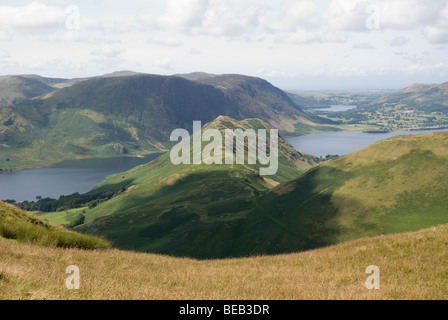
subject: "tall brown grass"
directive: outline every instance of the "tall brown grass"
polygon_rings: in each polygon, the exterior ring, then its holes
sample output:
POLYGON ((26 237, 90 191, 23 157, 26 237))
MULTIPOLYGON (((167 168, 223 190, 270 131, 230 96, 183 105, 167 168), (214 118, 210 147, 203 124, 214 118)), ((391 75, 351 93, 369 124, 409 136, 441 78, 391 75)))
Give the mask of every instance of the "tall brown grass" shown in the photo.
POLYGON ((21 243, 11 240, 0 239, 0 299, 81 299, 160 300, 183 299, 262 299, 287 300, 312 299, 448 299, 448 225, 417 232, 368 238, 308 252, 274 256, 204 261, 114 250, 100 250, 88 251, 76 249, 51 248, 21 243), (64 284, 68 275, 65 271, 68 265, 78 265, 81 277, 79 290, 68 290, 64 284), (368 290, 365 285, 368 276, 365 272, 368 265, 377 265, 380 269, 380 290, 368 290))

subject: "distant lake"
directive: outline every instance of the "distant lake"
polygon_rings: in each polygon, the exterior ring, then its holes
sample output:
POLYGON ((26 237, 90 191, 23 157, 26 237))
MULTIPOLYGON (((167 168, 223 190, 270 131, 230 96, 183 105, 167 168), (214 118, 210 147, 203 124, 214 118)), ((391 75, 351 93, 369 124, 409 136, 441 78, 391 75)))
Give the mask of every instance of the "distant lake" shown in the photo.
POLYGON ((349 105, 333 105, 328 108, 324 108, 310 109, 311 110, 319 111, 332 112, 341 112, 346 111, 357 108, 357 106, 349 105))
POLYGON ((0 199, 4 200, 13 199, 19 202, 27 200, 32 201, 36 200, 36 196, 55 198, 57 199, 62 195, 69 195, 76 192, 83 193, 90 191, 95 185, 103 181, 107 176, 125 171, 139 165, 147 163, 157 158, 161 154, 153 154, 142 158, 136 157, 125 157, 115 158, 93 159, 71 160, 61 162, 52 166, 40 168, 18 171, 0 173, 0 199))
POLYGON ((357 151, 378 141, 386 139, 393 136, 402 135, 418 134, 445 131, 446 129, 440 130, 430 130, 408 131, 397 131, 389 133, 368 133, 353 131, 346 131, 322 133, 311 134, 302 136, 292 137, 286 139, 294 148, 302 152, 310 154, 319 157, 324 157, 329 154, 334 155, 345 155, 357 151))

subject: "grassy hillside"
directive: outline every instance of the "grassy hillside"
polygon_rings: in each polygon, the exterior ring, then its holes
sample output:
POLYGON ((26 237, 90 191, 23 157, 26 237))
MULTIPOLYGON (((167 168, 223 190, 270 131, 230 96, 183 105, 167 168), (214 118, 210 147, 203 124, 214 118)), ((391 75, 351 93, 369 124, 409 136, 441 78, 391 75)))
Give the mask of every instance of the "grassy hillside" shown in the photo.
POLYGON ((170 134, 174 129, 183 128, 191 131, 193 120, 200 120, 204 123, 210 122, 220 115, 227 116, 240 120, 247 118, 259 118, 283 132, 313 131, 321 128, 306 117, 287 95, 264 80, 236 75, 213 77, 213 82, 207 83, 192 81, 177 76, 163 76, 121 72, 81 81, 51 93, 31 99, 12 107, 0 109, 0 169, 7 170, 43 165, 67 159, 120 156, 124 154, 137 155, 150 153, 166 149, 170 134))
POLYGON ((400 91, 375 100, 371 105, 381 105, 385 107, 390 105, 398 107, 401 106, 421 111, 425 111, 429 113, 434 112, 441 112, 446 114, 448 109, 448 82, 440 84, 415 84, 400 91))
POLYGON ((46 78, 37 78, 26 76, 0 76, 0 108, 9 106, 25 101, 25 100, 55 91, 56 89, 49 84, 42 80, 46 78))
POLYGON ((119 299, 180 300, 186 299, 201 300, 217 299, 224 300, 283 300, 344 299, 365 300, 386 299, 401 300, 446 299, 448 283, 446 264, 448 260, 448 228, 446 225, 416 232, 362 239, 322 249, 294 254, 237 259, 200 261, 113 250, 90 251, 70 249, 48 248, 0 239, 0 299, 119 299), (78 265, 81 277, 79 290, 66 290, 65 281, 68 276, 65 272, 68 265, 78 265), (380 290, 366 290, 365 283, 367 278, 366 267, 374 264, 380 268, 380 290))
MULTIPOLYGON (((144 251, 200 258, 214 258, 295 252, 317 248, 363 237, 417 230, 448 222, 447 200, 448 180, 448 131, 433 134, 398 136, 379 142, 352 154, 326 162, 289 182, 278 180, 281 184, 276 186, 266 177, 260 178, 255 172, 244 166, 235 166, 230 169, 225 166, 187 166, 181 169, 171 165, 167 156, 123 174, 113 176, 98 187, 116 188, 125 183, 125 191, 86 212, 86 224, 79 226, 78 230, 109 237, 118 248, 135 249, 144 251)), ((283 167, 288 169, 287 160, 282 159, 283 167)))
POLYGON ((247 248, 253 254, 274 253, 315 248, 344 241, 383 234, 418 230, 440 224, 448 223, 447 196, 448 184, 448 131, 438 133, 409 136, 398 136, 379 142, 352 154, 327 162, 292 181, 280 185, 258 199, 258 206, 247 215, 248 223, 237 244, 235 250, 247 248))
POLYGON ((46 221, 17 208, 13 206, 0 201, 0 239, 11 239, 17 242, 54 247, 68 247, 86 249, 101 249, 109 246, 106 241, 96 237, 79 234, 65 229, 61 227, 50 224, 46 221))
MULTIPOLYGON (((246 214, 255 204, 255 198, 281 182, 291 180, 316 164, 316 158, 296 151, 280 137, 279 142, 279 161, 277 174, 273 176, 260 176, 259 171, 260 164, 247 165, 173 165, 168 153, 150 163, 110 177, 86 195, 77 195, 51 202, 41 201, 30 210, 64 210, 71 206, 81 207, 85 205, 85 224, 78 226, 76 230, 102 235, 113 241, 115 246, 127 249, 192 256, 202 258, 227 256, 232 254, 232 242, 238 235, 246 214)), ((256 119, 239 121, 226 117, 219 118, 205 126, 203 130, 213 128, 221 130, 239 128, 244 129, 271 129, 266 123, 256 119)), ((61 216, 66 216, 66 221, 74 218, 73 212, 66 215, 63 211, 56 214, 43 215, 48 219, 61 221, 61 216)))

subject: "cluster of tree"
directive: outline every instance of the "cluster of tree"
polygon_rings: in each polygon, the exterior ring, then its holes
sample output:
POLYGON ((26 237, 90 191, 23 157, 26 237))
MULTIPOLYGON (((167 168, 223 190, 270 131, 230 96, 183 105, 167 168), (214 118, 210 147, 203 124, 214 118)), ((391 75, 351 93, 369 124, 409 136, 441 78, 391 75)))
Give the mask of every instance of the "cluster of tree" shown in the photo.
POLYGON ((93 190, 85 194, 80 194, 77 192, 71 195, 66 196, 62 196, 58 199, 44 198, 37 201, 25 201, 17 204, 17 206, 25 210, 30 211, 53 212, 57 212, 77 208, 85 207, 94 208, 99 204, 112 198, 124 192, 127 188, 123 185, 119 186, 115 186, 109 187, 104 187, 93 190))

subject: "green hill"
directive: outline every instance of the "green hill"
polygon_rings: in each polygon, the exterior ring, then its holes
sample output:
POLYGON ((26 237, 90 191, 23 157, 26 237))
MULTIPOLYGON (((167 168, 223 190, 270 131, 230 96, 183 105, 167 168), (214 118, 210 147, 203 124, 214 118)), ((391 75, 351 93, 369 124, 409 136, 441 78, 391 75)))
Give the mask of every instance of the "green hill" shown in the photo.
POLYGON ((13 206, 0 201, 0 240, 3 238, 25 243, 54 247, 89 249, 95 249, 106 248, 110 245, 104 240, 96 237, 81 234, 70 231, 58 226, 55 226, 42 219, 28 213, 13 206))
MULTIPOLYGON (((78 226, 75 230, 107 236, 118 248, 178 255, 186 255, 202 258, 232 256, 232 242, 238 235, 246 214, 255 204, 255 197, 266 192, 279 183, 291 180, 316 164, 316 159, 309 155, 299 153, 280 137, 278 170, 275 176, 260 176, 259 165, 235 165, 173 165, 168 153, 150 163, 133 169, 124 173, 112 176, 85 195, 76 195, 62 198, 56 201, 40 201, 36 206, 28 209, 44 211, 50 207, 54 212, 75 205, 79 207, 85 206, 85 224, 78 226)), ((271 129, 266 123, 257 119, 239 121, 226 117, 220 117, 206 125, 203 129, 215 128, 219 130, 240 128, 244 129, 271 129)), ((43 215, 49 219, 65 216, 65 212, 43 215)), ((75 213, 69 213, 66 219, 70 220, 75 213)))
POLYGON ((48 94, 34 98, 13 107, 0 109, 0 169, 8 170, 45 164, 66 159, 119 156, 124 154, 137 155, 165 150, 171 131, 180 127, 191 131, 193 120, 201 120, 204 124, 221 115, 229 116, 238 120, 257 117, 283 132, 294 132, 298 127, 319 130, 282 91, 262 79, 234 75, 219 77, 220 81, 207 84, 188 80, 180 77, 137 74, 130 72, 120 72, 82 81, 48 94), (232 83, 224 88, 221 82, 232 83))
POLYGON ((170 167, 167 157, 162 157, 152 163, 109 179, 99 187, 112 186, 127 181, 127 191, 101 204, 86 215, 88 224, 80 226, 79 230, 107 236, 120 248, 132 248, 145 251, 204 258, 286 253, 317 248, 355 239, 384 234, 412 231, 448 223, 447 201, 448 179, 448 131, 439 133, 410 136, 397 136, 374 144, 360 151, 322 164, 291 181, 283 183, 269 190, 265 180, 251 174, 245 167, 237 166, 228 171, 225 166, 210 167, 206 166, 190 167, 180 170, 170 167))
POLYGON ((403 107, 407 109, 422 111, 429 113, 436 112, 441 112, 445 114, 448 112, 448 82, 440 84, 415 84, 400 91, 375 100, 369 105, 372 107, 392 107, 390 106, 399 107, 403 107))
POLYGON ((40 77, 22 76, 0 76, 0 107, 7 107, 44 94, 47 94, 56 90, 57 89, 53 87, 48 83, 46 83, 45 78, 40 77))
POLYGON ((447 196, 448 184, 448 131, 438 133, 418 135, 398 136, 379 142, 357 152, 325 163, 294 180, 277 186, 269 193, 258 198, 258 205, 247 216, 247 224, 234 248, 238 251, 256 254, 287 252, 316 248, 349 240, 384 234, 411 231, 438 225, 448 223, 447 196))

